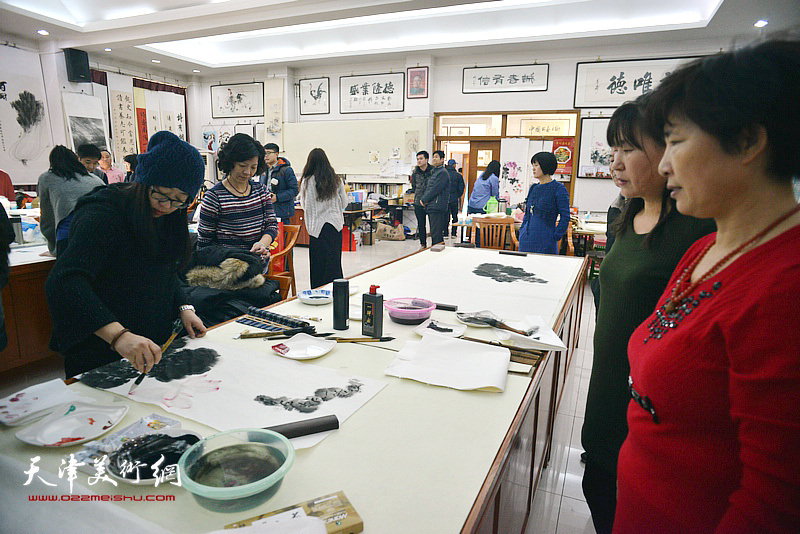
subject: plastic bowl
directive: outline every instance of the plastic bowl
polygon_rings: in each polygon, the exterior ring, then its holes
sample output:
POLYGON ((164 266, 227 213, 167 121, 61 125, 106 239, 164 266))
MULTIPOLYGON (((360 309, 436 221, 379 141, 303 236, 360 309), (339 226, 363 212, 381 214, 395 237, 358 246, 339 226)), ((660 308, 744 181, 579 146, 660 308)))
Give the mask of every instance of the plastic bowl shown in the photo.
POLYGON ((431 313, 435 308, 436 304, 429 300, 416 297, 401 297, 387 300, 384 305, 393 321, 400 324, 415 325, 420 324, 430 317, 431 313))
POLYGON ((199 504, 205 508, 217 512, 239 512, 262 504, 277 492, 284 477, 294 462, 295 452, 289 440, 282 435, 265 429, 237 429, 219 433, 203 439, 184 452, 178 462, 178 468, 181 484, 192 493, 199 504))

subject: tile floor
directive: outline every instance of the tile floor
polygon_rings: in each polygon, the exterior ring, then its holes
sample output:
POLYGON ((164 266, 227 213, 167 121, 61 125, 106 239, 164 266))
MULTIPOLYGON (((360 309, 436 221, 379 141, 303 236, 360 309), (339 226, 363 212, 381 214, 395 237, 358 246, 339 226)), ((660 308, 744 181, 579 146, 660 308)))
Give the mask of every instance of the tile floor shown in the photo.
MULTIPOLYGON (((563 534, 594 533, 588 508, 583 497, 581 486, 583 468, 580 462, 580 435, 592 362, 592 340, 594 332, 595 314, 590 291, 587 284, 583 312, 579 347, 573 359, 554 431, 550 465, 544 469, 534 502, 526 533, 563 534)), ((376 241, 374 245, 359 247, 356 252, 342 252, 343 274, 348 277, 414 252, 420 248, 417 240, 400 241, 376 241)), ((64 374, 60 358, 54 357, 17 369, 0 373, 0 399, 28 386, 58 377, 63 378, 64 374)), ((294 258, 298 291, 310 288, 308 253, 307 247, 297 247, 294 258)))

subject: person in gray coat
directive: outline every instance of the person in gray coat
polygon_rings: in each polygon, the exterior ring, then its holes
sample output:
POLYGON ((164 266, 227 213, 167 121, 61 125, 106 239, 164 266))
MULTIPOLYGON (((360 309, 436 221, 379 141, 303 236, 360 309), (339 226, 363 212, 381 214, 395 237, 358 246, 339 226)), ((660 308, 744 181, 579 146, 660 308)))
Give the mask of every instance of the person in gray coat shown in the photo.
POLYGON ((433 165, 433 171, 428 181, 421 203, 427 213, 430 222, 431 236, 431 241, 433 245, 444 242, 443 236, 447 226, 450 184, 449 174, 444 166, 444 151, 438 150, 433 152, 431 161, 433 165))
POLYGON ((76 154, 64 146, 58 144, 50 153, 49 157, 50 169, 39 176, 37 190, 40 201, 40 228, 47 241, 48 247, 51 254, 55 254, 66 246, 66 240, 69 218, 79 198, 96 188, 105 185, 101 179, 88 171, 78 158, 76 154), (58 239, 59 233, 64 239, 58 239))

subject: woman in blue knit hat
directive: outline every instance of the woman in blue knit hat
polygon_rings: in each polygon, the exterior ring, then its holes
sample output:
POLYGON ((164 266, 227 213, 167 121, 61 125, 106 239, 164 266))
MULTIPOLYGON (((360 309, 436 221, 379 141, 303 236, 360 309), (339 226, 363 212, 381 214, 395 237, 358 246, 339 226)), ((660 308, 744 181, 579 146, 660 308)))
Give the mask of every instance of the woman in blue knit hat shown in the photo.
POLYGON ((139 155, 135 182, 114 184, 86 195, 78 201, 71 225, 68 245, 57 261, 46 283, 48 301, 53 321, 51 348, 64 355, 66 376, 70 377, 122 358, 128 359, 139 372, 148 372, 161 358, 160 346, 170 335, 174 321, 179 317, 190 337, 202 336, 206 329, 183 293, 177 274, 179 268, 187 262, 191 251, 187 222, 186 208, 196 195, 203 181, 204 163, 197 150, 170 132, 163 131, 151 136, 146 153, 139 155))

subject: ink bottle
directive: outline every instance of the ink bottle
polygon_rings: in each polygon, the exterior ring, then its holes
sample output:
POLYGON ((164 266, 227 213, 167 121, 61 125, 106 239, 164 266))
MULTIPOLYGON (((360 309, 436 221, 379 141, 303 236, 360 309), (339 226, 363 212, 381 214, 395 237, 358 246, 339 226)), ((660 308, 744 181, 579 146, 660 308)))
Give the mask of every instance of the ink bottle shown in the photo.
POLYGON ((363 294, 362 301, 362 333, 364 336, 380 338, 383 334, 383 295, 375 291, 381 286, 375 285, 371 285, 368 293, 363 294))
POLYGON ((337 330, 345 330, 349 328, 349 282, 345 279, 337 279, 333 281, 333 328, 337 330))

